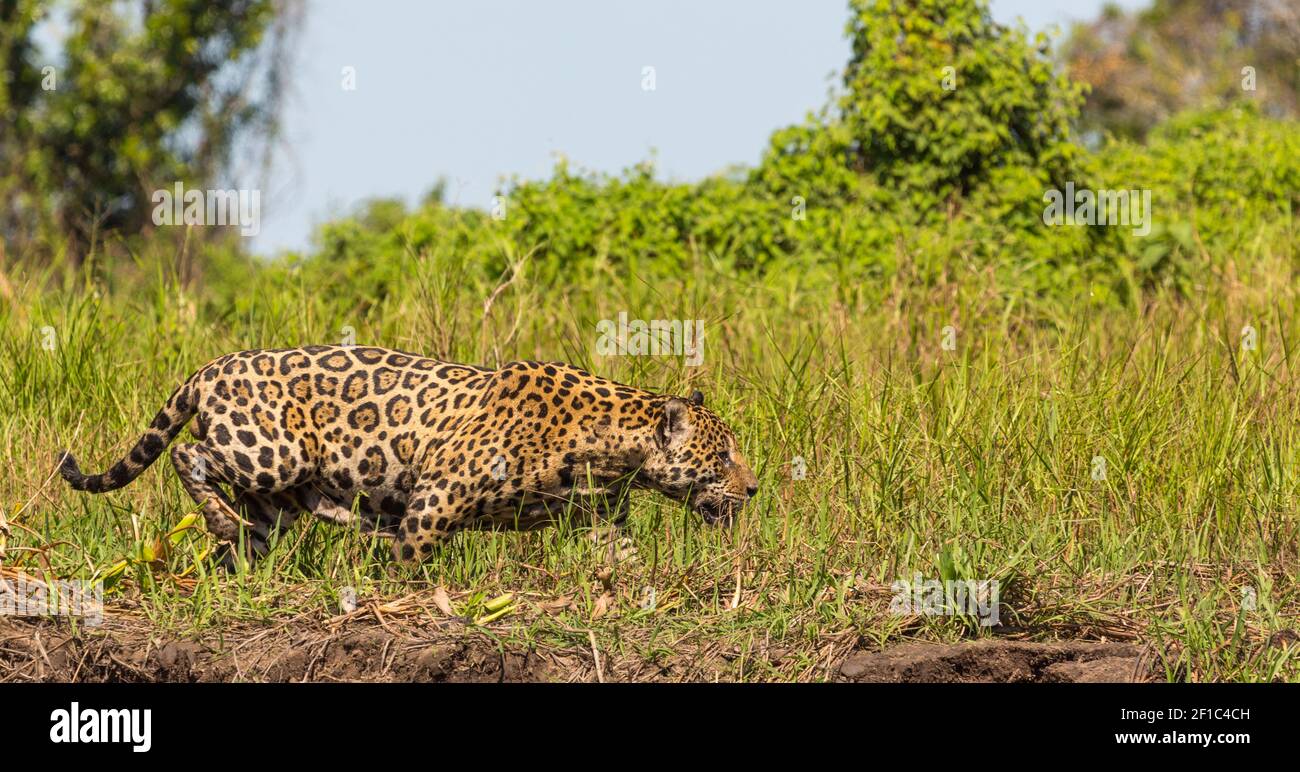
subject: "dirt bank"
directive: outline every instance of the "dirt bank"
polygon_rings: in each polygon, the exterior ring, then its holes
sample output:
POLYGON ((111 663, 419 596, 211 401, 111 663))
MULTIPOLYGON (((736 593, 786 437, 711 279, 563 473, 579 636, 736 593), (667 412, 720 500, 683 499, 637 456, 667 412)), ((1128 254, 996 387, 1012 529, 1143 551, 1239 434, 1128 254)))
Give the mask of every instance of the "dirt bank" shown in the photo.
MULTIPOLYGON (((358 618, 341 625, 316 618, 228 627, 221 634, 192 638, 162 634, 142 619, 113 617, 100 627, 74 630, 65 622, 0 616, 0 681, 149 682, 301 681, 446 682, 703 681, 730 680, 699 652, 685 652, 655 663, 628 656, 608 656, 587 645, 540 650, 500 643, 477 628, 449 623, 436 630, 358 618)), ((954 644, 906 643, 878 651, 851 651, 828 675, 844 682, 1083 682, 1149 680, 1151 667, 1136 645, 1122 643, 983 641, 954 644)))
POLYGON ((1140 682, 1150 679, 1150 663, 1136 644, 1079 641, 1040 643, 1017 641, 982 640, 955 644, 905 643, 877 652, 857 652, 846 658, 840 668, 840 681, 896 683, 1140 682))

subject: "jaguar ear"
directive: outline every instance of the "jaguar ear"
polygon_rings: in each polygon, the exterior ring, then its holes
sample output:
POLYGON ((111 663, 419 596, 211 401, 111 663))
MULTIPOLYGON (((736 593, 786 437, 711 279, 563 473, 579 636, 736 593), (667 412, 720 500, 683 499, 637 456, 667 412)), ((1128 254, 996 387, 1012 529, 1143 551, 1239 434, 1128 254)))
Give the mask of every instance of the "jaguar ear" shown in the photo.
POLYGON ((690 413, 687 403, 680 399, 674 397, 664 402, 662 415, 658 426, 657 437, 661 446, 666 448, 676 445, 689 437, 692 429, 690 418, 690 413))
POLYGON ((693 405, 700 406, 704 406, 704 395, 699 389, 692 392, 689 400, 693 405))

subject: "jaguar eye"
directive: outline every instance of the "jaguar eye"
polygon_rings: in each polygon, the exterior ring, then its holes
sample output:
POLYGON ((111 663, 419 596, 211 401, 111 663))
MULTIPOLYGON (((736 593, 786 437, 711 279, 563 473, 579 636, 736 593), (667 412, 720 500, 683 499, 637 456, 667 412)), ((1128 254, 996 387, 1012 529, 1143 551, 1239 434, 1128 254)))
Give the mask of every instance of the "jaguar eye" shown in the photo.
POLYGON ((728 451, 719 451, 717 455, 720 461, 721 461, 725 464, 730 462, 730 457, 728 451))

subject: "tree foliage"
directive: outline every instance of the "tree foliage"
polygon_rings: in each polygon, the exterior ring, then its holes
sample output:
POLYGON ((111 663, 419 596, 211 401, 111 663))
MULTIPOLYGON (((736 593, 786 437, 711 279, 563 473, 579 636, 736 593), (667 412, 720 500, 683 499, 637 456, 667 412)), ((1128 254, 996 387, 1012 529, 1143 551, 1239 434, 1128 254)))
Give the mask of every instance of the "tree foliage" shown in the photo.
POLYGON ((823 201, 827 195, 902 204, 915 220, 941 214, 957 198, 989 182, 997 169, 1013 167, 1041 169, 1050 179, 1064 180, 1079 149, 1071 140, 1071 126, 1082 103, 1082 90, 1054 70, 1045 37, 1031 43, 1022 31, 993 22, 986 3, 975 0, 919 0, 902 4, 891 0, 852 0, 847 28, 853 51, 843 76, 843 93, 833 105, 806 124, 776 132, 757 177, 773 187, 801 187, 823 201), (892 192, 883 196, 870 192, 880 186, 892 192))
MULTIPOLYGON (((396 285, 406 255, 428 255, 497 277, 507 277, 525 256, 531 280, 559 282, 577 273, 610 273, 612 293, 621 277, 646 281, 708 265, 718 270, 790 275, 798 282, 819 275, 862 295, 886 292, 891 279, 905 273, 910 281, 939 283, 966 269, 995 276, 1009 303, 1077 297, 1093 303, 1134 302, 1150 287, 1189 293, 1218 268, 1208 256, 1252 247, 1257 234, 1289 223, 1300 173, 1300 128, 1245 106, 1178 115, 1142 143, 1121 138, 1090 151, 1076 141, 1070 125, 1078 118, 1084 90, 1054 68, 1047 42, 990 22, 984 2, 854 0, 847 29, 854 45, 840 94, 800 124, 775 131, 759 164, 746 173, 726 172, 693 184, 663 183, 645 163, 617 175, 585 174, 562 161, 547 180, 514 181, 503 189, 503 216, 444 206, 436 194, 415 211, 398 213, 388 201, 321 228, 319 249, 307 260, 315 282, 337 279, 379 300, 396 285), (1150 234, 1120 224, 1077 227, 1044 222, 1045 193, 1071 182, 1078 188, 1151 192, 1150 234)), ((1288 243, 1300 246, 1293 228, 1280 229, 1288 243)))
POLYGON ((1213 109, 1240 100, 1256 101, 1266 114, 1276 117, 1296 116, 1300 107, 1300 6, 1292 0, 1156 0, 1149 8, 1131 14, 1111 5, 1095 22, 1074 26, 1063 52, 1073 78, 1091 86, 1084 123, 1087 129, 1109 131, 1119 136, 1142 137, 1160 122, 1185 109, 1213 109))
POLYGON ((290 34, 297 14, 291 0, 231 0, 219 4, 196 0, 146 0, 118 3, 77 0, 53 8, 40 0, 0 0, 0 120, 5 128, 0 135, 0 227, 13 247, 44 237, 71 238, 75 254, 98 231, 137 232, 148 224, 148 192, 179 180, 203 183, 230 169, 237 160, 261 162, 276 131, 290 34), (46 52, 39 43, 39 33, 65 24, 68 31, 56 52, 46 52), (252 154, 242 158, 236 154, 237 141, 252 154))

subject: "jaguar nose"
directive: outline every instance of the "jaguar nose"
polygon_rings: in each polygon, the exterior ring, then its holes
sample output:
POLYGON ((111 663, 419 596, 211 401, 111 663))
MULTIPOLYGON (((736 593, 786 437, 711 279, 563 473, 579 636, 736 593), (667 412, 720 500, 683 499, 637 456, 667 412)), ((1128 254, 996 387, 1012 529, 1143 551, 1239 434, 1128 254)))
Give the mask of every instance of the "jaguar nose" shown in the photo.
POLYGON ((747 496, 751 498, 756 495, 758 491, 758 487, 756 483, 748 485, 746 489, 747 496))

